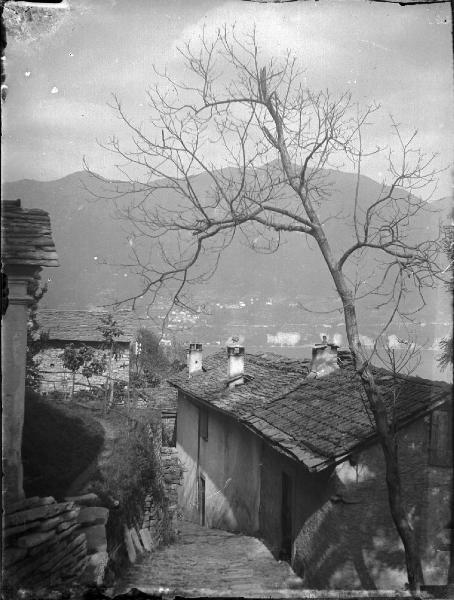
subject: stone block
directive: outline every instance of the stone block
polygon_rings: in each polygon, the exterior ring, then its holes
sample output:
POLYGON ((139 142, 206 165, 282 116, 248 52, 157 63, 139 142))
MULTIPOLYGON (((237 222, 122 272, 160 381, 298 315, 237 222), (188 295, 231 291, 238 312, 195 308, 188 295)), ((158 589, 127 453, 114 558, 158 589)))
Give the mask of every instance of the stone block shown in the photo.
POLYGON ((8 570, 8 580, 12 583, 19 583, 24 584, 29 576, 37 572, 40 566, 48 559, 48 555, 42 555, 33 557, 27 556, 13 565, 8 570))
POLYGON ((5 526, 6 528, 24 524, 28 522, 40 519, 50 518, 51 517, 66 511, 74 509, 75 507, 74 503, 70 502, 66 503, 53 503, 24 510, 19 511, 5 516, 5 526))
POLYGON ((72 540, 67 544, 62 546, 60 550, 57 552, 52 553, 52 555, 47 557, 48 560, 42 563, 40 570, 44 572, 52 570, 54 574, 56 571, 66 558, 69 555, 78 548, 85 543, 85 537, 83 534, 79 534, 77 537, 72 540))
POLYGON ((109 509, 102 507, 82 507, 77 519, 79 523, 84 524, 100 524, 105 525, 107 522, 109 514, 109 509))
POLYGON ((150 533, 150 532, 147 528, 144 528, 140 529, 139 534, 141 541, 146 551, 151 552, 153 545, 152 539, 150 533))
POLYGON ((55 535, 55 531, 48 531, 46 532, 40 532, 24 534, 17 540, 16 545, 22 548, 31 548, 40 544, 54 537, 55 535))
POLYGON ((50 547, 60 543, 68 537, 72 535, 79 527, 79 524, 70 524, 69 528, 61 532, 57 532, 54 537, 47 541, 41 544, 30 549, 30 555, 38 554, 42 552, 47 552, 50 547))
POLYGON ((7 568, 20 560, 25 557, 27 553, 27 549, 23 548, 6 548, 3 553, 3 565, 7 568))
POLYGON ((81 506, 100 506, 102 503, 99 497, 94 493, 88 493, 83 495, 68 497, 65 498, 65 501, 70 501, 75 503, 81 506))
POLYGON ((81 528, 79 531, 85 535, 87 540, 87 549, 88 553, 101 552, 107 550, 107 542, 105 526, 103 525, 95 525, 87 527, 81 528))
POLYGON ((109 558, 108 553, 104 551, 105 552, 98 552, 89 556, 86 562, 86 566, 82 575, 81 576, 81 583, 86 584, 93 584, 100 585, 103 583, 105 571, 109 558))
POLYGON ((136 563, 137 556, 131 536, 129 529, 128 529, 125 524, 124 529, 124 537, 125 545, 129 561, 132 563, 136 563))
POLYGON ((69 527, 72 521, 76 519, 78 515, 77 509, 72 511, 68 511, 59 515, 50 518, 40 522, 39 527, 40 531, 46 531, 52 529, 58 529, 58 524, 67 523, 69 527))
POLYGON ((31 508, 52 504, 56 502, 53 497, 43 497, 33 496, 35 497, 26 498, 22 500, 12 503, 7 503, 5 509, 5 514, 9 515, 16 512, 25 510, 31 508))
POLYGON ((131 538, 137 553, 141 554, 144 552, 144 548, 141 543, 139 536, 135 528, 131 528, 130 531, 131 538))
POLYGON ((32 521, 24 524, 11 527, 4 529, 3 534, 4 538, 8 538, 14 536, 16 536, 24 532, 38 529, 40 525, 40 521, 32 521))

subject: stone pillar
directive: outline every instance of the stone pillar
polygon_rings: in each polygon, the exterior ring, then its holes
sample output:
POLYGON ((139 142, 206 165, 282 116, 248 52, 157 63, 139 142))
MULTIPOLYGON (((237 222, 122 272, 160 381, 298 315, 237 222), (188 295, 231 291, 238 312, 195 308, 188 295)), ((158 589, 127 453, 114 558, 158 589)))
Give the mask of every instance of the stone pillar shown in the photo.
POLYGON ((8 276, 9 298, 9 303, 6 314, 2 317, 2 387, 3 409, 2 427, 3 441, 3 453, 2 464, 4 477, 3 482, 3 490, 7 501, 13 501, 23 498, 23 479, 21 455, 22 434, 24 410, 27 328, 27 324, 29 317, 29 309, 33 299, 28 295, 27 290, 30 282, 37 278, 41 269, 35 266, 8 265, 5 269, 8 276))

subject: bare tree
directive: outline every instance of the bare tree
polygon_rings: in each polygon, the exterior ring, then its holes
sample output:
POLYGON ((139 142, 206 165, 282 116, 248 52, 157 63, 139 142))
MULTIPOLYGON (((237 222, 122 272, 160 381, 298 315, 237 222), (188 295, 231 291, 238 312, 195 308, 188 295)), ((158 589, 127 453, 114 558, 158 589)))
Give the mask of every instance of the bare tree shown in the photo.
MULTIPOLYGON (((153 300, 157 294, 168 294, 172 305, 187 305, 186 286, 207 279, 216 269, 220 255, 236 236, 241 236, 257 251, 272 252, 278 248, 283 236, 290 234, 314 240, 327 266, 342 306, 349 347, 373 417, 385 461, 390 510, 404 547, 410 588, 417 591, 424 580, 415 536, 404 507, 398 464, 397 438, 383 398, 375 382, 368 353, 360 341, 356 309, 358 300, 368 293, 377 295, 380 306, 390 307, 389 324, 396 315, 405 316, 405 299, 410 291, 416 291, 423 304, 422 289, 434 285, 438 274, 436 263, 438 240, 417 240, 411 234, 411 220, 427 206, 416 194, 437 182, 433 156, 426 156, 416 145, 416 132, 405 139, 397 122, 389 122, 400 152, 385 148, 366 149, 365 131, 378 107, 374 105, 361 110, 348 93, 334 98, 326 91, 315 93, 305 88, 298 61, 289 52, 283 60, 262 59, 255 31, 241 37, 235 29, 223 28, 213 37, 203 31, 199 39, 180 49, 187 68, 184 82, 179 82, 167 72, 161 73, 161 83, 148 91, 150 114, 148 127, 132 122, 116 97, 114 107, 132 134, 133 146, 125 149, 116 137, 105 146, 121 159, 126 184, 114 184, 106 196, 117 197, 123 215, 134 226, 130 241, 135 266, 144 283, 142 292, 128 299, 133 302, 146 295, 153 300), (343 167, 347 162, 358 174, 350 218, 354 228, 354 240, 348 248, 336 248, 336 240, 326 237, 322 215, 334 193, 327 169, 343 167), (390 178, 376 198, 361 199, 361 171, 365 157, 385 152, 390 178), (359 263, 376 264, 374 277, 359 278, 359 263), (203 173, 203 185, 193 178, 203 173)), ((301 262, 306 260, 302 243, 301 262)))

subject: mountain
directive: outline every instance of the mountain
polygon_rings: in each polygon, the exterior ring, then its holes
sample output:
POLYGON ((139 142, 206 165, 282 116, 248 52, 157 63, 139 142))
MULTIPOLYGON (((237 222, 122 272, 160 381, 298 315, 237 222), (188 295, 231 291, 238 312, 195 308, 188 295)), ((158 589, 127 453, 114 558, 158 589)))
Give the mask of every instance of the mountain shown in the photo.
MULTIPOLYGON (((60 268, 44 270, 43 279, 51 278, 49 290, 42 302, 43 307, 86 308, 105 304, 128 297, 138 291, 140 283, 126 265, 131 262, 129 240, 130 224, 118 218, 113 201, 99 198, 104 195, 107 182, 94 178, 82 171, 54 181, 42 182, 27 179, 3 184, 3 199, 21 198, 23 206, 42 208, 50 213, 55 244, 60 258, 60 268)), ((223 254, 218 270, 214 277, 194 290, 194 295, 204 301, 233 300, 253 296, 277 298, 303 298, 309 304, 324 305, 324 300, 335 297, 328 271, 314 243, 300 235, 291 234, 283 237, 278 252, 265 255, 253 251, 237 236, 223 254)), ((354 232, 348 216, 352 211, 351 200, 354 196, 356 179, 354 175, 338 171, 329 171, 329 177, 332 182, 332 196, 320 209, 321 218, 338 215, 325 223, 325 230, 339 248, 345 248, 352 244, 354 232)), ((438 220, 445 217, 450 209, 450 199, 444 198, 429 205, 433 213, 417 219, 412 233, 419 239, 436 230, 438 220)), ((361 202, 377 197, 381 186, 370 178, 362 176, 360 183, 361 202)), ((192 183, 197 190, 209 190, 210 183, 206 175, 193 176, 192 183)), ((167 191, 162 200, 171 205, 179 201, 167 191)), ((129 184, 118 182, 121 187, 129 184)))

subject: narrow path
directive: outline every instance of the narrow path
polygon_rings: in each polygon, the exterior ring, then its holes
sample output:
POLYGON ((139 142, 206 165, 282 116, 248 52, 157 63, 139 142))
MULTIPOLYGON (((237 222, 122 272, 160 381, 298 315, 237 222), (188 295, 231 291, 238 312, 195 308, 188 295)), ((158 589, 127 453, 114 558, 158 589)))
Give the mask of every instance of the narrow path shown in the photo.
POLYGON ((182 522, 180 528, 181 533, 174 544, 160 548, 130 567, 121 581, 117 586, 116 593, 123 593, 133 587, 149 593, 164 587, 179 591, 204 590, 214 590, 232 595, 263 596, 266 591, 286 589, 289 578, 296 577, 288 563, 276 561, 262 542, 255 538, 215 529, 210 529, 188 522, 182 522))

